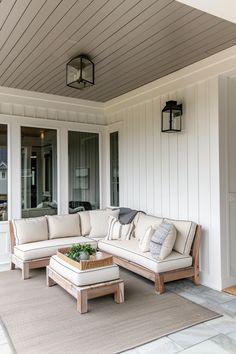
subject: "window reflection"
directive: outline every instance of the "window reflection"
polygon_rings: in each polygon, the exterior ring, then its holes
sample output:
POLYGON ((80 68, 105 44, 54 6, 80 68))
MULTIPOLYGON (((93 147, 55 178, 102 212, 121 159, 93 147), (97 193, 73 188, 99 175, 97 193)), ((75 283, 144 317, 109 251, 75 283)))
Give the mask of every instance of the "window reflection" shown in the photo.
POLYGON ((7 164, 8 166, 7 157, 7 125, 0 124, 0 221, 5 221, 8 219, 7 212, 7 173, 8 169, 7 164))
POLYGON ((68 137, 69 168, 69 212, 72 213, 82 210, 99 209, 99 135, 95 133, 79 132, 70 131, 68 137))
POLYGON ((119 136, 118 132, 114 132, 110 134, 110 200, 111 206, 119 206, 119 136))
POLYGON ((26 127, 21 127, 21 189, 22 195, 22 218, 35 217, 45 215, 52 215, 57 213, 57 130, 26 127))

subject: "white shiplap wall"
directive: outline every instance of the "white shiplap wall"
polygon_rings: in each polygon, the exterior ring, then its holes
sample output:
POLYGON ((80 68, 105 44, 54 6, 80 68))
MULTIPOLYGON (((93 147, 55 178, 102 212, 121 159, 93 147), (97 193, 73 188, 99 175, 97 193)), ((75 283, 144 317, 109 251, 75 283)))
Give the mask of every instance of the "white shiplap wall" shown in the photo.
POLYGON ((173 218, 192 220, 202 225, 203 229, 201 256, 201 262, 202 282, 216 288, 220 288, 220 262, 216 262, 220 257, 219 184, 218 131, 218 78, 214 77, 158 96, 151 93, 148 99, 137 99, 135 103, 125 104, 125 108, 117 109, 111 106, 107 111, 109 123, 123 121, 122 138, 122 146, 120 160, 120 205, 128 206, 135 209, 141 209, 151 214, 173 218), (183 104, 183 132, 176 134, 169 134, 161 133, 161 111, 168 99, 175 99, 183 104))

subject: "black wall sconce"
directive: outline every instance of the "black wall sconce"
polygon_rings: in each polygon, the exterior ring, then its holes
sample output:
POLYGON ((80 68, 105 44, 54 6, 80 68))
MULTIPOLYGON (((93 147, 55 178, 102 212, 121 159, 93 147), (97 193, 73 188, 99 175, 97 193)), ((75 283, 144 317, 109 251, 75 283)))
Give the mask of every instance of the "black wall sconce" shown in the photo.
POLYGON ((161 126, 161 130, 162 132, 171 133, 180 132, 181 130, 181 126, 182 108, 182 104, 177 105, 177 101, 176 101, 171 100, 166 102, 166 106, 164 107, 162 111, 161 126))
POLYGON ((94 85, 94 63, 85 55, 78 55, 80 56, 74 58, 67 63, 66 68, 66 82, 67 86, 78 89, 82 89, 86 87, 94 85))

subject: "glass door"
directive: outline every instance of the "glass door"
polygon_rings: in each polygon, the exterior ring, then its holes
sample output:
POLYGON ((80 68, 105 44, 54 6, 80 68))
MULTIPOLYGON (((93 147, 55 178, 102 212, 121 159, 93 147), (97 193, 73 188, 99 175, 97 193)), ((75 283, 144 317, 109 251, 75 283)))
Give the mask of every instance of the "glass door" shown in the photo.
POLYGON ((27 127, 21 127, 21 173, 22 217, 35 217, 45 215, 52 215, 57 213, 57 131, 52 129, 47 129, 27 127))
POLYGON ((74 213, 81 210, 85 210, 98 209, 100 205, 99 186, 99 134, 93 133, 69 131, 68 136, 69 169, 69 212, 74 213))

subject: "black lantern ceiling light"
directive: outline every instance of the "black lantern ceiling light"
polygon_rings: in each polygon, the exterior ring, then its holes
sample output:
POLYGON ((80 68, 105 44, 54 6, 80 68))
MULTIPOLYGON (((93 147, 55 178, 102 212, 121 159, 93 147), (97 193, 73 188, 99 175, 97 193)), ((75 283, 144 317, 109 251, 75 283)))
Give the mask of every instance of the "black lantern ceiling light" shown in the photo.
POLYGON ((166 102, 166 106, 164 107, 162 111, 161 130, 162 132, 171 133, 180 132, 181 130, 181 124, 182 108, 182 104, 177 104, 177 101, 176 101, 171 100, 166 102))
POLYGON ((74 58, 67 63, 66 68, 66 82, 67 86, 78 89, 82 89, 86 87, 94 85, 94 63, 85 55, 78 55, 80 56, 74 58))

